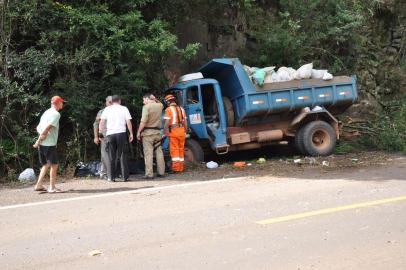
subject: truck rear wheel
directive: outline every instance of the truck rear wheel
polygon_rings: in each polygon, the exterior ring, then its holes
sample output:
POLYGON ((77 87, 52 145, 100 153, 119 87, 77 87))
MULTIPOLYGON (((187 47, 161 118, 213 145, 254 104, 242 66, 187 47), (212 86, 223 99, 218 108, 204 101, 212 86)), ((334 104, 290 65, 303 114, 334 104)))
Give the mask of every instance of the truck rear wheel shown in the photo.
POLYGON ((229 98, 224 96, 222 97, 224 106, 225 112, 227 119, 227 126, 230 127, 234 126, 235 122, 234 117, 234 113, 232 104, 229 98))
POLYGON ((188 163, 200 163, 204 161, 204 152, 202 148, 198 142, 196 140, 192 139, 187 139, 185 143, 185 162, 188 163))
POLYGON ((298 143, 299 147, 303 146, 304 153, 313 156, 323 156, 331 154, 335 146, 337 138, 334 130, 331 125, 326 122, 322 121, 312 121, 302 128, 302 135, 299 130, 298 143))
POLYGON ((305 154, 304 146, 303 145, 303 141, 304 127, 302 127, 297 130, 294 140, 294 143, 295 147, 300 154, 305 154))

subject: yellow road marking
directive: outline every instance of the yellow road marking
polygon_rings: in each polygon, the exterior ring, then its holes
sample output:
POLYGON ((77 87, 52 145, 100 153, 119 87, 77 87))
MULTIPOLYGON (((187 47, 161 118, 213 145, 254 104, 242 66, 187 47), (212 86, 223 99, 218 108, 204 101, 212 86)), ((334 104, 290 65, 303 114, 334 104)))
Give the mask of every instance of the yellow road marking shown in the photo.
POLYGON ((377 205, 402 201, 406 201, 406 196, 399 196, 401 197, 396 197, 366 202, 336 207, 332 208, 328 208, 312 211, 283 216, 263 220, 255 222, 258 224, 267 225, 287 221, 310 217, 320 215, 328 214, 353 209, 369 207, 377 205))

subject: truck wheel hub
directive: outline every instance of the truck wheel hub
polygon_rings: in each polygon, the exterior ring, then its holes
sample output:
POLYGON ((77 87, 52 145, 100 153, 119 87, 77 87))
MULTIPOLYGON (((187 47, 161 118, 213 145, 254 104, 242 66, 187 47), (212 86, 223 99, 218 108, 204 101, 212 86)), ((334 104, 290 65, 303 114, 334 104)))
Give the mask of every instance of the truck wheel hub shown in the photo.
POLYGON ((318 130, 314 132, 312 137, 312 141, 315 147, 319 148, 323 148, 328 146, 330 142, 330 138, 328 133, 326 131, 322 130, 318 130))

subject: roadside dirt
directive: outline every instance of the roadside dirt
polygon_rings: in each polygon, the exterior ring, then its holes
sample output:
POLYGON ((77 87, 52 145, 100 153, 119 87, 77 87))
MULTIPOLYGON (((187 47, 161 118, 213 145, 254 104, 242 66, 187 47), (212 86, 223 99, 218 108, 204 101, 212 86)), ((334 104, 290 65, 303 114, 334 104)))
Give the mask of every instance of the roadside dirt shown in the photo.
POLYGON ((251 180, 266 181, 288 178, 305 179, 330 179, 367 180, 406 180, 406 156, 374 151, 335 155, 313 158, 298 156, 283 156, 276 154, 245 153, 238 156, 227 157, 217 160, 219 167, 215 169, 208 169, 205 164, 188 166, 186 172, 181 174, 171 174, 161 180, 156 179, 144 182, 141 175, 132 175, 129 182, 119 182, 111 183, 95 178, 82 178, 62 177, 58 178, 58 186, 67 193, 55 194, 38 193, 33 191, 33 183, 12 183, 0 185, 0 206, 56 199, 90 195, 95 194, 155 187, 195 181, 206 181, 216 179, 239 177, 246 177, 251 180), (247 165, 243 167, 235 167, 233 162, 244 161, 247 165), (258 163, 258 158, 265 158, 265 163, 258 163))

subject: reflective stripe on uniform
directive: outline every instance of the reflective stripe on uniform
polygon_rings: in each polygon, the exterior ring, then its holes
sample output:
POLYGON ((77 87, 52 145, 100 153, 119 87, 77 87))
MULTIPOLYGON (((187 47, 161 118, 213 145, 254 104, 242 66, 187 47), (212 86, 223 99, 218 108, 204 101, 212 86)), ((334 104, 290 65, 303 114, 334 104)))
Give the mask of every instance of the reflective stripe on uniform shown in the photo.
POLYGON ((183 120, 186 120, 186 115, 185 111, 183 107, 180 107, 182 112, 183 118, 183 120))
POLYGON ((170 160, 175 161, 181 161, 181 158, 177 157, 174 157, 170 160))
POLYGON ((177 115, 176 110, 173 106, 169 106, 170 109, 172 114, 172 125, 176 124, 177 115))

